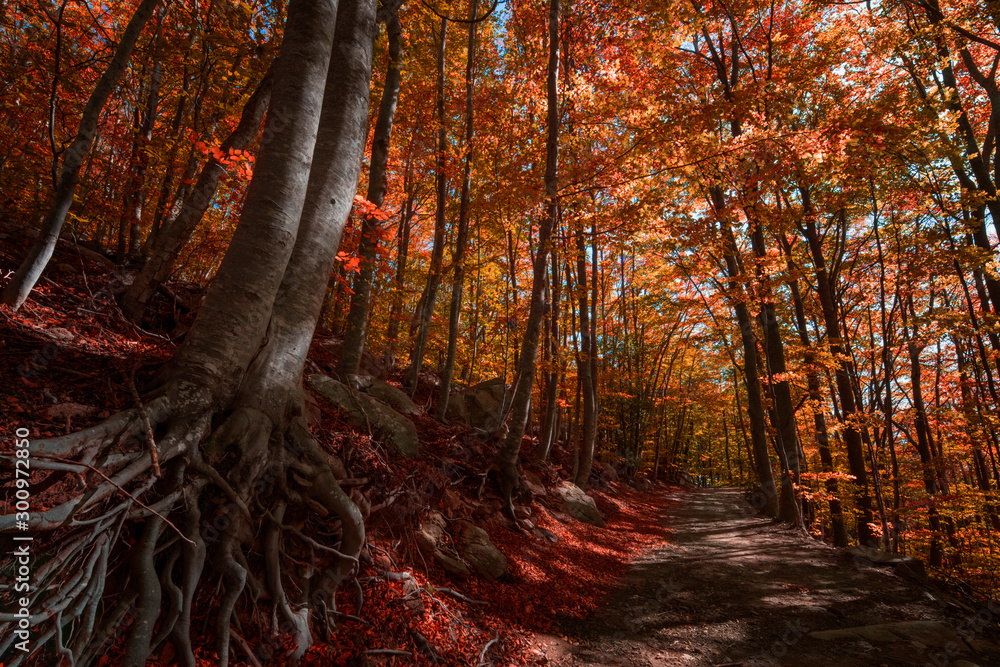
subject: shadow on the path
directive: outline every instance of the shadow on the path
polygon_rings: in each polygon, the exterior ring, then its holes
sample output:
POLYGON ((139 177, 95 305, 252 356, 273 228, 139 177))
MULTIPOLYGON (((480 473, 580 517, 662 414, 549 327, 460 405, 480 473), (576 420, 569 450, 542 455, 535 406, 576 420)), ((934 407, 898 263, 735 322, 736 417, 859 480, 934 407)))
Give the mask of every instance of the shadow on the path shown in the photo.
POLYGON ((961 658, 983 667, 1000 664, 1000 648, 994 643, 996 624, 968 625, 978 610, 964 605, 932 587, 857 563, 840 551, 815 541, 801 533, 754 516, 740 489, 706 489, 676 492, 677 500, 662 512, 668 545, 649 553, 634 564, 619 589, 596 616, 586 620, 564 619, 561 628, 572 644, 553 638, 541 638, 552 665, 747 665, 838 665, 851 666, 908 665, 961 665, 961 658), (907 627, 922 630, 917 636, 898 641, 870 641, 857 637, 827 641, 809 636, 809 632, 915 621, 907 627))

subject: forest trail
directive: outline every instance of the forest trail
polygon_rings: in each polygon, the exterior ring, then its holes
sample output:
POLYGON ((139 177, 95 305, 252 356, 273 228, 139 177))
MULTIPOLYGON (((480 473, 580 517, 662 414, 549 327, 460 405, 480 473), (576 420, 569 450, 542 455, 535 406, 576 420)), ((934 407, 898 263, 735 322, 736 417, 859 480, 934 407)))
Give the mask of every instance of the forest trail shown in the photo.
POLYGON ((637 561, 599 612, 585 621, 566 619, 560 629, 566 640, 546 634, 535 638, 549 665, 656 667, 678 665, 728 667, 764 665, 814 666, 947 665, 954 667, 1000 665, 1000 649, 996 627, 1000 609, 962 601, 931 583, 921 583, 857 561, 845 553, 756 516, 738 488, 675 491, 676 500, 663 511, 666 542, 637 561), (809 633, 874 625, 903 623, 892 628, 894 635, 859 637, 820 639, 809 633), (977 621, 978 617, 992 619, 992 624, 977 621))

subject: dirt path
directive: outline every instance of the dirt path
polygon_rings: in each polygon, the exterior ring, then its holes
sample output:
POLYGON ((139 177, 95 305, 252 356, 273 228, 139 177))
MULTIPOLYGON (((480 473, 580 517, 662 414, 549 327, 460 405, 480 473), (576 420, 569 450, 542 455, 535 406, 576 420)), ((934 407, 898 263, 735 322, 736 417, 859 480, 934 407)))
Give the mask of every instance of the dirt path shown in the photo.
POLYGON ((677 500, 664 511, 665 542, 634 565, 620 588, 597 615, 584 621, 566 620, 561 629, 568 641, 553 636, 537 635, 538 646, 551 665, 693 666, 813 665, 859 666, 902 665, 966 667, 1000 665, 999 607, 981 607, 960 601, 930 584, 919 583, 857 561, 841 551, 756 517, 738 488, 675 492, 677 500), (809 633, 890 623, 893 627, 868 629, 861 635, 821 640, 809 633))

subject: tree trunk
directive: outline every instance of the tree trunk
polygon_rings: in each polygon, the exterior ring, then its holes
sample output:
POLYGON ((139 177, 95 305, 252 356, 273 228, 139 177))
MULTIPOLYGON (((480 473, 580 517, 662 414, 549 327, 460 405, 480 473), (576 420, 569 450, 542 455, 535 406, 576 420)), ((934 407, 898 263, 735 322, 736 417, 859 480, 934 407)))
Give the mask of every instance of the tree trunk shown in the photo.
POLYGON ((447 355, 444 368, 442 372, 437 416, 440 421, 444 422, 447 411, 457 352, 460 318, 464 286, 466 256, 468 240, 468 223, 471 189, 471 171, 473 159, 474 113, 474 81, 475 65, 478 0, 471 0, 469 8, 469 17, 466 73, 466 102, 465 157, 458 223, 456 234, 454 251, 452 256, 453 274, 449 319, 447 355))
MULTIPOLYGON (((341 377, 357 374, 365 344, 377 247, 381 224, 374 215, 365 215, 363 219, 358 254, 361 260, 360 269, 355 277, 347 325, 337 370, 341 377)), ((387 20, 386 24, 389 44, 386 76, 374 131, 368 193, 367 199, 380 209, 387 193, 387 169, 392 128, 401 80, 401 40, 402 28, 397 14, 393 13, 387 20)))
POLYGON ((103 108, 116 87, 125 70, 139 35, 158 4, 160 0, 142 0, 125 29, 108 66, 97 83, 84 109, 77 135, 65 153, 54 200, 43 222, 41 232, 29 253, 3 291, 2 302, 15 311, 20 308, 39 279, 53 252, 63 224, 74 199, 81 166, 92 145, 103 108))
POLYGON ((539 223, 538 245, 533 259, 532 286, 528 318, 522 342, 517 378, 511 405, 511 420, 507 435, 496 455, 496 466, 508 513, 513 518, 512 494, 520 485, 520 474, 517 467, 522 437, 525 430, 534 382, 536 357, 542 321, 546 313, 543 295, 552 235, 557 223, 558 213, 558 149, 559 127, 558 90, 559 58, 559 0, 550 0, 548 23, 549 54, 547 76, 547 129, 545 183, 547 203, 546 214, 539 223))
POLYGON ((712 201, 723 237, 725 261, 731 284, 736 292, 733 297, 733 306, 740 332, 744 355, 743 373, 747 390, 748 410, 752 446, 758 481, 761 488, 760 510, 765 516, 778 517, 778 495, 768 452, 765 413, 757 367, 758 363, 757 345, 749 311, 739 282, 743 275, 736 256, 736 241, 725 211, 724 196, 720 188, 711 188, 712 201))
POLYGON ((550 314, 548 328, 548 342, 549 350, 548 357, 549 367, 546 376, 546 382, 545 413, 542 421, 541 440, 537 459, 540 463, 547 461, 557 435, 557 426, 559 414, 558 395, 560 358, 559 349, 559 325, 561 294, 561 284, 559 270, 559 261, 554 248, 551 266, 551 291, 550 314))
MULTIPOLYGON (((799 483, 800 466, 798 454, 799 444, 789 381, 785 379, 787 372, 784 349, 771 290, 767 277, 761 269, 758 277, 763 295, 763 301, 760 320, 764 336, 765 362, 768 378, 768 385, 773 405, 773 426, 778 439, 778 449, 782 466, 780 479, 781 491, 779 501, 778 518, 797 527, 803 527, 801 510, 794 487, 799 483)), ((751 238, 754 254, 762 261, 768 256, 760 221, 752 222, 751 238)))
POLYGON ((869 524, 874 520, 861 434, 855 420, 858 412, 850 377, 850 369, 835 302, 833 279, 828 273, 820 239, 814 218, 809 191, 803 188, 801 192, 803 199, 804 222, 801 230, 808 243, 815 270, 816 286, 821 306, 830 353, 836 359, 840 359, 835 369, 835 383, 841 406, 843 429, 843 438, 846 445, 850 472, 854 476, 856 488, 855 497, 856 505, 861 512, 857 523, 858 539, 861 544, 867 546, 876 546, 878 542, 869 524))
POLYGON ((395 356, 398 344, 398 339, 404 294, 405 274, 407 264, 410 234, 410 225, 414 212, 414 202, 412 164, 412 156, 408 153, 406 166, 404 170, 404 184, 405 198, 397 235, 397 250, 395 271, 391 291, 391 305, 386 336, 387 340, 386 363, 390 368, 395 362, 395 356))
POLYGON ((444 93, 448 18, 442 18, 439 46, 436 97, 437 121, 438 125, 437 140, 436 189, 437 195, 434 238, 427 281, 417 317, 417 332, 410 358, 410 366, 406 379, 406 383, 412 395, 416 392, 420 370, 422 366, 438 291, 441 280, 446 218, 446 164, 447 136, 444 93))

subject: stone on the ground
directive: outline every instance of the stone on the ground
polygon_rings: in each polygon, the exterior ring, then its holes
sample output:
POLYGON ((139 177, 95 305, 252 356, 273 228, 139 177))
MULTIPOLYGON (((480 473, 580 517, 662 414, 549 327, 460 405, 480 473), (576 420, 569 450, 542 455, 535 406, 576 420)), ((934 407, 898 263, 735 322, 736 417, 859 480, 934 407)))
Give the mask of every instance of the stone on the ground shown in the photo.
POLYGON ((632 485, 637 491, 646 493, 653 491, 654 487, 651 481, 643 477, 639 477, 632 481, 632 485))
POLYGON ((890 554, 874 548, 862 546, 847 547, 847 552, 854 557, 871 565, 889 567, 898 575, 905 576, 921 580, 926 579, 926 572, 923 561, 913 557, 890 554))
POLYGON ((421 410, 413 402, 404 391, 384 381, 371 376, 363 375, 351 375, 348 379, 352 387, 369 395, 387 405, 403 415, 411 416, 420 414, 421 410))
POLYGON ((524 484, 532 497, 538 497, 547 495, 546 489, 539 475, 532 471, 528 470, 523 472, 522 476, 524 484))
POLYGON ((872 642, 912 641, 931 646, 944 646, 951 642, 958 644, 962 641, 951 627, 942 622, 924 620, 872 625, 830 630, 810 632, 808 636, 823 640, 862 640, 872 642))
POLYGON ((476 384, 461 391, 455 391, 450 395, 447 416, 450 421, 463 424, 470 427, 490 431, 496 428, 500 419, 500 412, 507 387, 502 378, 496 378, 476 384))
POLYGON ((424 608, 423 601, 419 592, 422 588, 411 576, 403 580, 402 588, 404 605, 411 610, 417 612, 423 612, 424 608))
POLYGON ((436 512, 431 512, 423 520, 416 534, 416 540, 419 547, 427 554, 431 556, 448 572, 464 577, 469 576, 470 570, 450 544, 446 529, 446 522, 443 516, 436 512))
POLYGON ((411 421, 377 399, 355 390, 336 380, 325 376, 316 374, 309 377, 310 386, 324 398, 345 412, 355 427, 362 429, 370 429, 375 437, 391 444, 405 457, 415 456, 419 450, 419 438, 415 427, 411 421))
POLYGON ((535 526, 533 530, 534 534, 539 537, 547 540, 552 543, 558 543, 558 536, 551 531, 542 527, 535 526))
POLYGON ((561 499, 566 513, 579 521, 600 527, 604 527, 604 520, 597 507, 595 501, 576 485, 570 482, 565 482, 555 489, 561 499))
POLYGON ((461 390, 455 389, 450 392, 449 402, 446 414, 446 419, 450 422, 466 426, 470 426, 470 418, 464 395, 461 390))
POLYGON ((619 477, 618 472, 612 464, 608 463, 607 464, 603 464, 600 476, 603 481, 608 482, 619 482, 619 477))
POLYGON ((469 522, 461 522, 459 526, 458 539, 458 550, 464 560, 473 571, 490 580, 497 580, 506 574, 508 566, 507 560, 503 553, 493 545, 486 531, 469 522))

